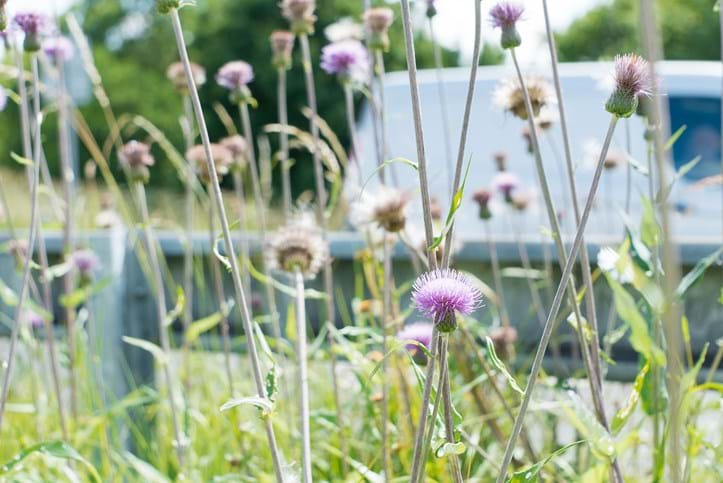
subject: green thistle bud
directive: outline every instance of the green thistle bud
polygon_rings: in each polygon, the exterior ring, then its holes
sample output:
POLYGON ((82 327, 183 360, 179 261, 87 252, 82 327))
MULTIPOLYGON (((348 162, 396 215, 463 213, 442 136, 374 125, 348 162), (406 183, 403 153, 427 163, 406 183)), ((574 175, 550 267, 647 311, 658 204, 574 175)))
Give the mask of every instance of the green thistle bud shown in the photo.
POLYGON ((503 49, 509 49, 521 46, 521 37, 515 25, 514 25, 506 26, 502 27, 501 32, 501 45, 503 49))
POLYGON ((454 332, 457 328, 457 318, 456 313, 452 312, 443 316, 436 324, 439 332, 445 333, 449 333, 454 332))
POLYGON ((180 0, 156 0, 156 7, 157 11, 161 14, 169 14, 172 10, 180 8, 180 0))

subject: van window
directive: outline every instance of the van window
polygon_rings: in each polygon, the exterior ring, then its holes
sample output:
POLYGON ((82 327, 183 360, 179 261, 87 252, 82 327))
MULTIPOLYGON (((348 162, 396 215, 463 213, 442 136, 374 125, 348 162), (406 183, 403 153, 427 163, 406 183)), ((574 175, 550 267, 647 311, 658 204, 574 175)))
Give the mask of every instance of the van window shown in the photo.
POLYGON ((676 170, 697 156, 701 156, 701 160, 685 177, 693 182, 720 173, 721 153, 721 103, 720 98, 710 97, 683 97, 671 96, 669 103, 671 122, 671 132, 676 132, 681 126, 686 125, 686 130, 673 146, 673 153, 676 170))

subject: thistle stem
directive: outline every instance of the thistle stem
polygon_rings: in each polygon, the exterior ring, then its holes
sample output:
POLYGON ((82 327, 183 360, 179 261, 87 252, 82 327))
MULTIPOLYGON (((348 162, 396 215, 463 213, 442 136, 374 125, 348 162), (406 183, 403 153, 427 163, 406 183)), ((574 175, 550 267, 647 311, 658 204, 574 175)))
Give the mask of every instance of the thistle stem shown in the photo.
MULTIPOLYGON (((440 341, 440 361, 443 365, 443 375, 441 387, 437 389, 442 391, 442 400, 444 412, 445 435, 448 442, 452 444, 456 443, 454 432, 453 409, 451 399, 449 368, 447 355, 449 335, 445 335, 440 341)), ((452 468, 452 475, 455 483, 462 483, 463 479, 461 473, 459 459, 456 454, 450 454, 450 464, 452 468)))
MULTIPOLYGON (((237 213, 239 230, 243 233, 247 231, 247 217, 244 188, 242 174, 239 170, 233 170, 233 176, 234 194, 238 203, 237 213)), ((240 249, 240 253, 242 260, 242 266, 248 262, 250 256, 248 243, 245 237, 241 237, 239 243, 240 249)), ((245 289, 247 290, 247 296, 250 297, 251 283, 251 276, 247 269, 242 275, 245 289)))
MULTIPOLYGON (((290 175, 288 135, 286 130, 282 129, 280 133, 281 155, 280 163, 281 167, 282 192, 284 211, 287 221, 291 213, 292 203, 292 197, 290 175)), ((278 75, 277 82, 277 88, 278 110, 279 123, 283 126, 288 126, 287 90, 286 69, 281 67, 276 70, 278 75)))
POLYGON ((542 364, 543 359, 552 334, 566 288, 570 279, 575 260, 581 248, 584 229, 585 229, 598 187, 603 167, 603 163, 608 151, 617 121, 616 117, 612 116, 606 136, 593 178, 591 186, 571 250, 570 254, 565 263, 561 278, 557 288, 533 362, 531 370, 519 411, 514 424, 512 432, 506 448, 501 466, 502 470, 497 477, 497 483, 503 483, 507 474, 507 469, 510 463, 517 439, 521 431, 525 416, 542 364))
POLYGON ((351 82, 344 82, 343 85, 345 100, 347 122, 355 161, 359 172, 359 178, 364 179, 362 170, 361 155, 361 151, 359 146, 355 123, 355 113, 353 91, 351 82))
POLYGON ((491 233, 489 222, 485 220, 483 224, 485 232, 485 237, 488 245, 488 249, 492 271, 494 287, 498 298, 498 308, 501 325, 504 327, 508 327, 511 325, 509 315, 506 304, 500 266, 495 242, 491 233))
MULTIPOLYGON (((440 106, 444 147, 444 152, 447 168, 447 184, 448 194, 450 198, 454 195, 453 189, 452 174, 453 168, 451 140, 449 121, 449 116, 447 108, 447 100, 443 75, 443 64, 440 45, 436 40, 433 17, 428 17, 428 22, 430 38, 433 48, 433 53, 437 83, 437 87, 440 106)), ((477 50, 477 54, 473 58, 473 65, 472 69, 476 70, 475 60, 480 56, 477 50)))
MULTIPOLYGON (((318 121, 318 113, 316 95, 308 35, 303 33, 299 37, 301 47, 307 99, 311 113, 310 127, 313 141, 313 150, 312 154, 314 168, 316 196, 317 200, 316 209, 317 221, 321 229, 323 241, 328 242, 326 207, 328 199, 324 182, 323 166, 320 157, 320 141, 318 121)), ((340 451, 344 454, 348 454, 345 432, 345 423, 341 406, 337 373, 336 356, 334 348, 335 343, 333 337, 329 336, 332 387, 339 434, 340 451)), ((332 261, 330 257, 326 262, 324 268, 324 288, 327 295, 326 306, 327 323, 335 327, 335 314, 332 265, 332 261)), ((346 460, 344 460, 344 470, 346 470, 346 460)))
MULTIPOLYGON (((383 161, 386 161, 389 157, 388 135, 385 111, 385 97, 384 90, 385 66, 383 52, 380 48, 375 51, 376 62, 375 60, 375 69, 379 90, 379 120, 381 137, 380 141, 381 155, 383 161)), ((397 186, 398 182, 395 164, 390 165, 390 171, 393 185, 397 186)))
MULTIPOLYGON (((194 175, 191 165, 187 161, 184 192, 185 238, 186 245, 184 249, 183 268, 183 286, 185 298, 184 312, 182 317, 184 340, 182 358, 182 365, 184 372, 184 391, 188 398, 190 392, 191 369, 190 362, 190 348, 186 340, 188 330, 193 320, 193 259, 194 199, 193 185, 194 175)), ((185 95, 183 99, 184 111, 184 124, 182 128, 184 135, 186 151, 195 144, 193 133, 193 112, 189 97, 185 95)))
MULTIPOLYGON (((253 376, 258 396, 263 398, 267 396, 249 310, 241 279, 239 268, 230 231, 211 149, 211 145, 200 101, 193 77, 178 11, 174 8, 170 13, 175 39, 180 57, 183 64, 195 114, 206 156, 207 168, 211 179, 213 200, 215 203, 221 225, 226 251, 231 269, 235 292, 246 335, 253 376)), ((271 419, 267 416, 264 421, 269 447, 272 457, 276 479, 279 483, 284 481, 281 458, 278 448, 271 419)))
MULTIPOLYGON (((435 393, 435 398, 431 416, 430 418, 432 422, 426 436, 423 433, 422 459, 425 460, 430 448, 432 438, 434 435, 434 423, 437 419, 439 413, 439 409, 442 401, 442 390, 444 378, 446 377, 446 371, 444 367, 441 367, 437 383, 437 387, 435 393)), ((415 477, 414 468, 410 479, 410 483, 418 483, 424 481, 426 465, 421 464, 419 470, 419 475, 415 477)), ((440 344, 441 338, 437 336, 436 341, 433 337, 431 348, 431 352, 433 356, 440 353, 440 344)), ((433 366, 436 364, 437 358, 432 357, 428 359, 427 364, 433 366)))
POLYGON ((306 317, 304 293, 304 280, 302 272, 297 268, 294 274, 296 290, 296 317, 298 370, 299 386, 301 395, 299 400, 301 421, 302 449, 302 473, 304 483, 312 483, 311 456, 309 402, 307 341, 306 326, 307 322, 306 317))
MULTIPOLYGON (((529 274, 532 270, 532 267, 526 245, 522 239, 519 223, 524 226, 524 214, 519 214, 519 220, 514 220, 514 214, 510 218, 510 223, 517 245, 523 267, 529 274)), ((533 307, 537 316, 540 326, 544 326, 545 320, 546 319, 539 292, 530 275, 525 277, 533 304, 533 307)))
POLYGON ((381 362, 381 379, 382 389, 381 412, 381 421, 382 459, 385 481, 391 481, 393 477, 390 459, 388 435, 389 406, 388 395, 387 370, 387 360, 386 356, 387 352, 388 324, 391 311, 391 255, 390 244, 385 233, 383 242, 383 269, 384 277, 383 294, 382 315, 380 321, 382 333, 382 353, 384 357, 381 362))

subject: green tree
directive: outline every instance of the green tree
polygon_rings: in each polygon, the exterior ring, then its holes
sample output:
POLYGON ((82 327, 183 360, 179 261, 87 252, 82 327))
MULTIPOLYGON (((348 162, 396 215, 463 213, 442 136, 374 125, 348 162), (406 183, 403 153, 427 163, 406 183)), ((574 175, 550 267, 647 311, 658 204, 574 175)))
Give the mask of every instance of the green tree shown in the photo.
MULTIPOLYGON (((572 23, 566 31, 556 35, 561 61, 573 61, 596 60, 613 57, 615 54, 640 50, 640 21, 639 2, 635 0, 615 0, 610 4, 596 7, 572 23)), ((719 60, 721 55, 719 38, 720 32, 718 15, 713 9, 716 0, 657 0, 657 10, 662 31, 664 55, 667 60, 719 60)))

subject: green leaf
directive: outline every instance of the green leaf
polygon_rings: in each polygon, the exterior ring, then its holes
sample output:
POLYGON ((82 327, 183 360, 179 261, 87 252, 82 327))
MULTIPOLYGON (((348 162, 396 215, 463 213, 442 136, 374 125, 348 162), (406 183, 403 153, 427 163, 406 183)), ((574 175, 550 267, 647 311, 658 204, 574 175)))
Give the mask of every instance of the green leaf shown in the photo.
POLYGON ((595 416, 575 392, 567 390, 568 404, 563 403, 562 408, 568 416, 570 421, 585 439, 589 441, 593 452, 604 458, 610 459, 614 457, 616 452, 614 442, 609 432, 600 424, 595 416))
POLYGON ((565 445, 552 453, 542 460, 522 470, 515 472, 509 477, 506 479, 507 483, 533 483, 538 481, 538 476, 541 470, 553 459, 565 453, 571 448, 584 443, 585 441, 581 440, 565 445))
POLYGON ((182 315, 185 304, 185 294, 181 286, 177 286, 176 293, 176 304, 172 310, 166 314, 166 318, 164 322, 164 326, 168 327, 173 324, 176 319, 182 315))
POLYGON ((432 251, 439 247, 453 224, 456 213, 461 206, 465 187, 468 177, 471 164, 471 155, 468 160, 463 179, 460 187, 453 197, 443 230, 441 231, 440 235, 435 238, 433 244, 427 250, 432 251))
POLYGON ((416 170, 420 169, 419 168, 418 163, 402 157, 397 157, 390 160, 385 161, 375 169, 372 173, 366 180, 363 184, 360 190, 359 197, 360 199, 366 187, 373 177, 377 175, 380 171, 390 165, 395 163, 399 163, 407 165, 411 167, 416 170))
POLYGON ((73 309, 84 303, 96 294, 102 292, 112 281, 112 276, 107 276, 98 281, 86 286, 80 287, 67 294, 64 294, 59 297, 60 304, 69 309, 73 309))
POLYGON ((682 125, 676 132, 672 134, 670 138, 667 141, 664 146, 664 150, 666 151, 670 150, 677 141, 687 129, 687 125, 682 125))
POLYGON ((450 442, 444 442, 435 452, 435 456, 438 458, 443 458, 450 455, 459 455, 463 454, 466 450, 466 446, 461 442, 452 443, 450 442))
POLYGON ((701 278, 709 267, 715 263, 721 264, 721 254, 723 254, 723 248, 721 248, 710 255, 700 260, 691 271, 686 274, 681 280, 676 290, 675 294, 679 299, 683 299, 690 287, 701 278))
POLYGON ((668 186, 662 189, 657 193, 656 197, 656 203, 661 204, 665 203, 670 195, 677 181, 678 181, 697 165, 701 161, 702 157, 699 155, 694 158, 690 161, 683 165, 675 174, 668 186))
POLYGON ((0 466, 0 475, 6 475, 28 457, 36 453, 57 458, 74 461, 82 464, 88 471, 93 481, 100 483, 102 479, 93 465, 79 454, 75 449, 64 442, 60 441, 48 441, 36 444, 27 448, 19 453, 11 460, 0 466))
MULTIPOLYGON (((295 287, 288 286, 274 279, 273 277, 265 275, 256 269, 250 259, 246 258, 244 261, 244 265, 248 270, 252 277, 265 285, 271 284, 277 290, 291 297, 296 297, 296 291, 295 287)), ((327 298, 327 294, 313 289, 304 289, 304 295, 305 299, 325 300, 327 298)))
POLYGON ((665 356, 663 352, 654 342, 650 336, 647 323, 639 311, 631 295, 627 292, 623 286, 607 274, 605 274, 609 284, 613 290, 614 300, 616 310, 621 319, 627 323, 631 329, 630 342, 633 348, 648 359, 652 359, 659 366, 665 366, 665 356))
POLYGON ((195 321, 189 326, 186 334, 185 341, 186 344, 190 344, 197 340, 201 335, 217 326, 223 318, 223 314, 220 312, 215 312, 215 313, 195 321))
POLYGON ((256 407, 261 410, 263 416, 267 416, 273 411, 273 404, 269 399, 258 396, 235 398, 228 401, 219 408, 221 412, 243 405, 250 405, 256 407))
POLYGON ((142 481, 149 483, 165 483, 170 482, 170 480, 149 463, 141 459, 129 452, 124 452, 123 456, 130 465, 133 470, 138 474, 142 481))
POLYGON ((646 246, 651 247, 658 246, 662 237, 660 227, 657 222, 653 206, 650 200, 642 195, 641 200, 643 208, 643 212, 641 220, 640 233, 641 239, 646 246))
POLYGON ((13 152, 10 153, 10 154, 13 160, 22 165, 30 167, 33 166, 34 162, 32 160, 19 155, 13 152))
POLYGON ((524 392, 518 384, 515 379, 507 369, 503 362, 498 357, 494 348, 494 344, 490 338, 491 337, 486 337, 486 342, 487 354, 489 358, 491 363, 496 369, 500 371, 507 380, 511 388, 520 394, 524 394, 524 392))
POLYGON ((122 339, 124 342, 128 344, 144 350, 152 354, 154 358, 158 364, 164 365, 168 363, 168 358, 162 348, 155 344, 149 341, 132 337, 127 336, 123 336, 122 339))
POLYGON ((613 434, 617 434, 627 421, 640 400, 643 385, 645 377, 649 370, 650 364, 646 363, 637 375, 634 382, 632 390, 625 405, 615 414, 611 423, 611 430, 613 434))

